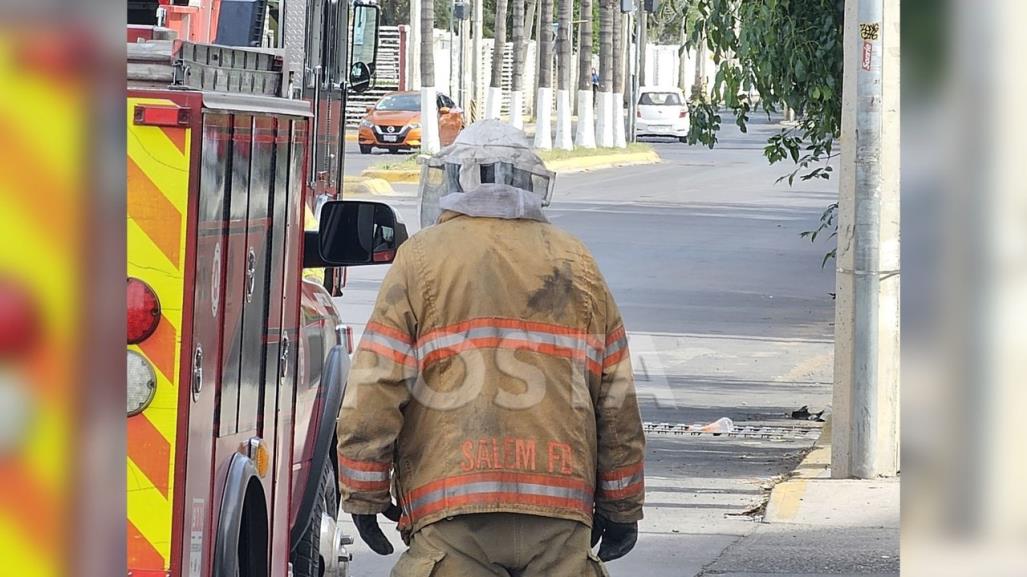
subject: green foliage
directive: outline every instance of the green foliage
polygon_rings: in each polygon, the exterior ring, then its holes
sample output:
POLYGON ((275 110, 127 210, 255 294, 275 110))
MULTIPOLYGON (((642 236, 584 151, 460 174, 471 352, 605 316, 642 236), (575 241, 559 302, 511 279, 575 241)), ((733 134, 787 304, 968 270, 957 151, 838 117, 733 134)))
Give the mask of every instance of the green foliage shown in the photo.
MULTIPOLYGON (((763 153, 771 164, 790 160, 795 169, 778 179, 793 183, 796 177, 805 180, 830 178, 832 168, 828 163, 835 155, 835 140, 840 137, 843 64, 844 0, 689 0, 684 16, 688 47, 705 46, 717 67, 715 79, 709 90, 690 100, 691 129, 688 137, 689 143, 715 146, 720 125, 720 110, 726 108, 734 113, 736 123, 744 133, 752 110, 760 110, 768 114, 790 108, 796 112, 797 125, 783 129, 768 139, 763 153)), ((835 226, 835 204, 825 212, 818 229, 802 234, 814 241, 824 228, 835 226)), ((825 262, 835 254, 832 250, 825 258, 825 262)))
MULTIPOLYGON (((838 203, 832 203, 825 209, 820 218, 818 227, 814 230, 802 232, 800 236, 804 238, 809 238, 810 242, 815 242, 818 236, 826 230, 830 230, 831 232, 828 238, 833 239, 837 237, 837 224, 836 219, 837 215, 838 203)), ((822 269, 829 260, 835 258, 837 249, 835 248, 824 255, 821 265, 822 269)))
MULTIPOLYGON (((799 121, 797 126, 785 129, 769 141, 764 153, 772 164, 790 158, 794 164, 827 160, 832 154, 834 141, 840 134, 842 62, 842 12, 839 0, 691 0, 685 15, 688 46, 705 45, 717 66, 716 78, 708 93, 690 103, 699 116, 711 116, 722 107, 732 110, 740 127, 744 127, 754 106, 768 113, 788 107, 796 111, 799 121)), ((694 143, 715 144, 718 125, 695 121, 689 140, 694 143)))
POLYGON ((648 14, 647 27, 647 36, 650 42, 657 44, 681 44, 682 24, 689 8, 689 0, 660 0, 656 13, 648 14))

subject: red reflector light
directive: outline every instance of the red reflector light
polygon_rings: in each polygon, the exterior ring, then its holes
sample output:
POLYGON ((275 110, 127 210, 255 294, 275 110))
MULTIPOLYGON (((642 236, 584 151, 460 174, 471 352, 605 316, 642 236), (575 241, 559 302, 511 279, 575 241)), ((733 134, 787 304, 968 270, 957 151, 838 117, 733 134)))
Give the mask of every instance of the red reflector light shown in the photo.
POLYGON ((151 336, 156 329, 161 317, 160 303, 151 287, 139 279, 128 278, 127 285, 127 344, 138 344, 151 336))
POLYGON ((165 105, 137 105, 134 111, 134 124, 139 125, 166 126, 176 127, 179 126, 188 126, 190 119, 190 109, 186 107, 171 106, 165 105))
POLYGON ((0 280, 0 358, 5 359, 27 353, 31 346, 36 342, 40 332, 39 318, 34 299, 25 289, 11 281, 5 280, 0 280))
POLYGON ((397 252, 393 249, 388 249, 384 250, 373 252, 372 257, 372 261, 378 263, 388 263, 393 261, 397 252))
POLYGON ((636 117, 641 118, 642 116, 641 111, 640 109, 636 109, 636 117))

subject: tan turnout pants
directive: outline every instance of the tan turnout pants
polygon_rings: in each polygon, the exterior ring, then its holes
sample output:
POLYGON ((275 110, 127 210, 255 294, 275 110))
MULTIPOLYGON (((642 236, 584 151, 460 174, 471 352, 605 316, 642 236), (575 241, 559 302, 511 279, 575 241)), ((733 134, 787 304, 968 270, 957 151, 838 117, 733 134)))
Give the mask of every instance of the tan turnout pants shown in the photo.
POLYGON ((582 523, 561 519, 509 513, 487 513, 456 516, 425 526, 412 536, 409 549, 403 553, 391 573, 391 577, 608 577, 606 569, 590 548, 590 529, 582 523))

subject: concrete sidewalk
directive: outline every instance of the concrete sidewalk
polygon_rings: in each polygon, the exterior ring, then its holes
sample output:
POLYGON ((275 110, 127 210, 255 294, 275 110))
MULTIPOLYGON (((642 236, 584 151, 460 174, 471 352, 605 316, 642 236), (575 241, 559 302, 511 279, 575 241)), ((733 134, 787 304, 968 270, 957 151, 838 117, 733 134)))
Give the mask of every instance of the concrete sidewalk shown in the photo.
POLYGON ((900 483, 899 479, 851 480, 830 478, 830 426, 824 428, 820 442, 799 466, 792 477, 774 488, 764 519, 754 532, 727 548, 721 556, 702 571, 701 576, 737 577, 778 576, 788 575, 805 577, 849 575, 899 576, 900 483))

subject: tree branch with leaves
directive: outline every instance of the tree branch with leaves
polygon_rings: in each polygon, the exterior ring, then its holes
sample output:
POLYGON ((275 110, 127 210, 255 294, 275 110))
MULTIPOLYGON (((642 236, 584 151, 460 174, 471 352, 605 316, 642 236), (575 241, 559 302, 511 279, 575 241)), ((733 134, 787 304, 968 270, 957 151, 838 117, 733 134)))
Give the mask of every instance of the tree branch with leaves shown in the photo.
MULTIPOLYGON (((725 109, 733 113, 735 124, 745 133, 751 113, 760 111, 768 115, 789 108, 796 112, 797 124, 784 128, 769 138, 763 152, 770 164, 791 160, 794 168, 779 179, 793 184, 795 180, 829 179, 833 170, 829 162, 837 155, 836 144, 841 128, 844 0, 690 0, 684 13, 687 42, 690 48, 705 46, 716 65, 715 79, 708 91, 689 101, 690 123, 689 143, 715 147, 722 120, 721 111, 725 109)), ((834 208, 828 207, 818 229, 802 235, 813 240, 826 228, 834 226, 834 208)))

